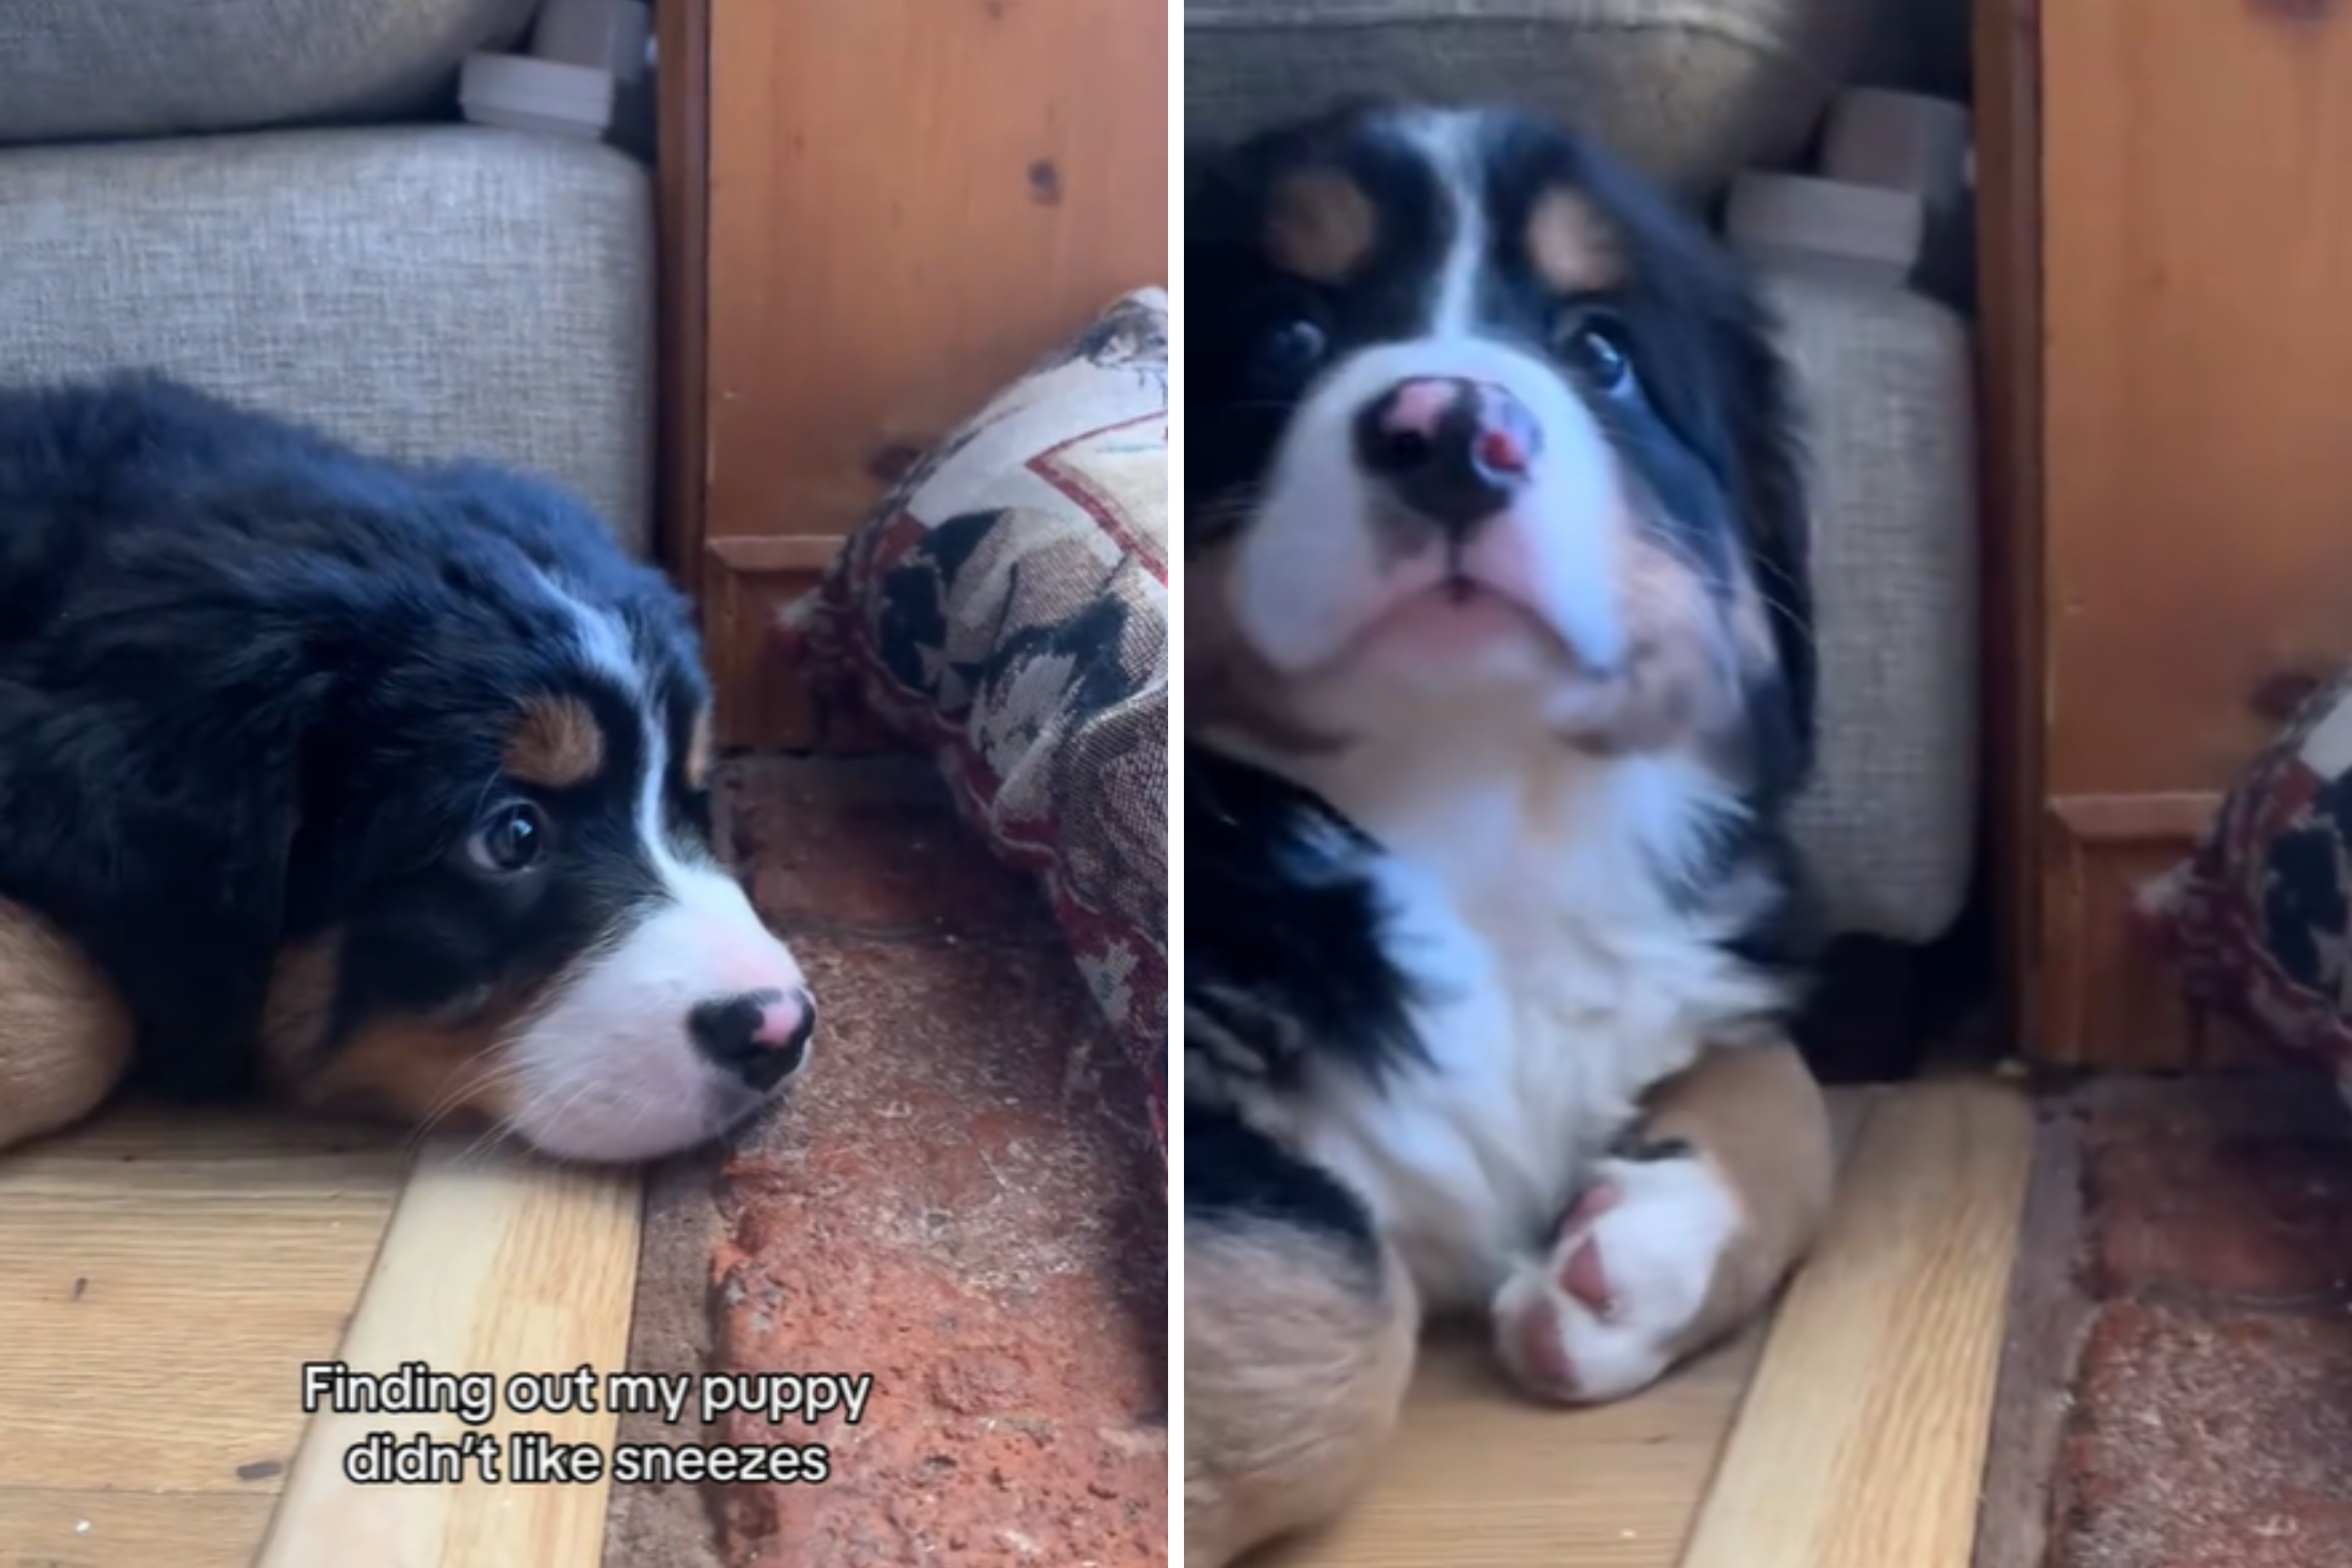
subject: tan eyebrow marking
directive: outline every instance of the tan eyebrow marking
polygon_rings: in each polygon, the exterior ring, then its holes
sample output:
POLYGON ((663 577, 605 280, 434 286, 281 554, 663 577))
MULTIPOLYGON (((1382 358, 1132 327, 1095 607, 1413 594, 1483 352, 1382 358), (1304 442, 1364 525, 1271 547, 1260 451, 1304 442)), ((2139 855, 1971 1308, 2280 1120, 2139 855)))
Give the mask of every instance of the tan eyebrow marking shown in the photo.
POLYGON ((715 750, 712 710, 706 705, 698 714, 691 734, 684 765, 685 778, 690 788, 699 791, 709 786, 714 764, 715 750))
POLYGON ((1377 230, 1377 213, 1369 196, 1351 177, 1332 169, 1312 169, 1283 175, 1271 194, 1265 239, 1266 253, 1278 268, 1309 281, 1328 285, 1343 282, 1370 258, 1377 230))
POLYGON ((1565 185, 1553 185, 1532 205, 1523 236, 1528 259, 1539 280, 1559 294, 1584 293, 1604 289, 1622 280, 1628 262, 1615 227, 1584 194, 1565 185))
POLYGON ((507 737, 502 766, 510 777, 526 784, 554 789, 572 787, 593 778, 603 766, 605 748, 603 729, 587 705, 574 697, 536 697, 527 702, 507 737))

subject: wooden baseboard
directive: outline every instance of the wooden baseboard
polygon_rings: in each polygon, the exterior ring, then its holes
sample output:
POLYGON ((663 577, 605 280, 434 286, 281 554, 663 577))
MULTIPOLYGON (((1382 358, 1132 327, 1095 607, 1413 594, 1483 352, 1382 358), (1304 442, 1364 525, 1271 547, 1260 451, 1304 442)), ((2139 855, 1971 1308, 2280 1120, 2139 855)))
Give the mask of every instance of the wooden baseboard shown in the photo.
POLYGON ((704 549, 700 579, 704 633, 716 700, 715 730, 719 745, 730 749, 814 751, 823 743, 824 714, 777 636, 780 615, 788 605, 816 586, 844 542, 838 537, 781 536, 709 541, 704 549))
POLYGON ((2152 1072, 2238 1070, 2264 1064, 2268 1055, 2236 1024, 2190 1007, 2165 958, 2141 928, 2137 905, 2140 887, 2187 859, 2216 816, 2223 797, 2209 791, 2063 796, 2052 800, 2042 816, 2037 1004, 2040 1011, 2023 1036, 2027 1058, 2055 1068, 2152 1072))
POLYGON ((708 542, 701 578, 705 634, 716 696, 715 729, 719 745, 730 750, 821 752, 832 754, 857 754, 898 749, 900 743, 857 703, 836 697, 821 697, 813 689, 787 641, 778 636, 780 615, 787 605, 816 586, 845 542, 835 535, 741 537, 708 542))

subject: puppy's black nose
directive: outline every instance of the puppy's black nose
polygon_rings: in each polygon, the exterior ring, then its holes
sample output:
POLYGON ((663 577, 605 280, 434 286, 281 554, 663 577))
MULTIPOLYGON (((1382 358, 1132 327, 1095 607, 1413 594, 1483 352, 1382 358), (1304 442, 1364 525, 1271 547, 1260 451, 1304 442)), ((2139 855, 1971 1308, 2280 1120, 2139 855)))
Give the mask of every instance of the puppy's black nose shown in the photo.
POLYGON ((1353 430, 1358 461, 1366 473, 1385 486, 1404 509, 1458 539, 1507 507, 1526 482, 1540 443, 1534 417, 1516 397, 1499 386, 1457 377, 1422 377, 1399 382, 1360 409, 1353 430))
POLYGON ((688 1021, 689 1036, 707 1058, 760 1091, 773 1088, 803 1064, 817 1020, 814 998, 803 989, 790 992, 761 991, 706 1001, 691 1008, 688 1021))

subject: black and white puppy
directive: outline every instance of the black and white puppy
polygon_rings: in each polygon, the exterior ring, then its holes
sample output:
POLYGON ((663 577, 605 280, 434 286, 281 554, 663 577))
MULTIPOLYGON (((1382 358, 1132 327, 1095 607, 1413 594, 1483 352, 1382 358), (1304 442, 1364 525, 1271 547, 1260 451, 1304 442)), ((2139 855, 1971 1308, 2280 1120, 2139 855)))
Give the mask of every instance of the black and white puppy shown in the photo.
POLYGON ((292 1102, 421 1122, 473 1119, 562 1157, 634 1162, 707 1140, 744 1119, 803 1065, 816 1016, 799 967, 712 852, 710 696, 687 605, 656 572, 626 558, 600 521, 555 489, 486 466, 397 466, 161 378, 130 378, 0 392, 0 1148, 80 1118, 128 1075, 163 1093, 198 1097, 263 1089, 292 1102))
POLYGON ((1811 766, 1814 676, 1804 489, 1784 367, 1752 281, 1693 217, 1579 138, 1509 112, 1350 107, 1197 162, 1187 197, 1185 395, 1187 662, 1185 1242, 1188 1563, 1214 1563, 1339 1506, 1394 1417, 1423 1315, 1485 1314, 1503 1361, 1529 1390, 1570 1402, 1627 1394, 1752 1313, 1801 1253, 1825 1214, 1832 1158, 1822 1100, 1782 1029, 1808 955, 1781 817, 1811 766))

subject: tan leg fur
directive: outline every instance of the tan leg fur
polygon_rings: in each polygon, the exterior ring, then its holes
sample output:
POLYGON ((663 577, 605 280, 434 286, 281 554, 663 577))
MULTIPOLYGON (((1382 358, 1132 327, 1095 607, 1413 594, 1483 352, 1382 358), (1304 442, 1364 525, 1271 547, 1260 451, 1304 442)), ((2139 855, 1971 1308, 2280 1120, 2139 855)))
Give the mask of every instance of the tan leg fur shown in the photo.
POLYGON ((45 921, 20 906, 0 900, 0 1151, 85 1118, 113 1090, 130 1064, 133 1034, 127 1012, 94 967, 45 921))
POLYGON ((1377 1274, 1327 1238, 1270 1221, 1185 1228, 1185 1568, 1219 1568, 1257 1545, 1329 1519, 1359 1490, 1393 1429, 1413 1363, 1420 1315, 1412 1289, 1397 1259, 1383 1248, 1377 1274))

